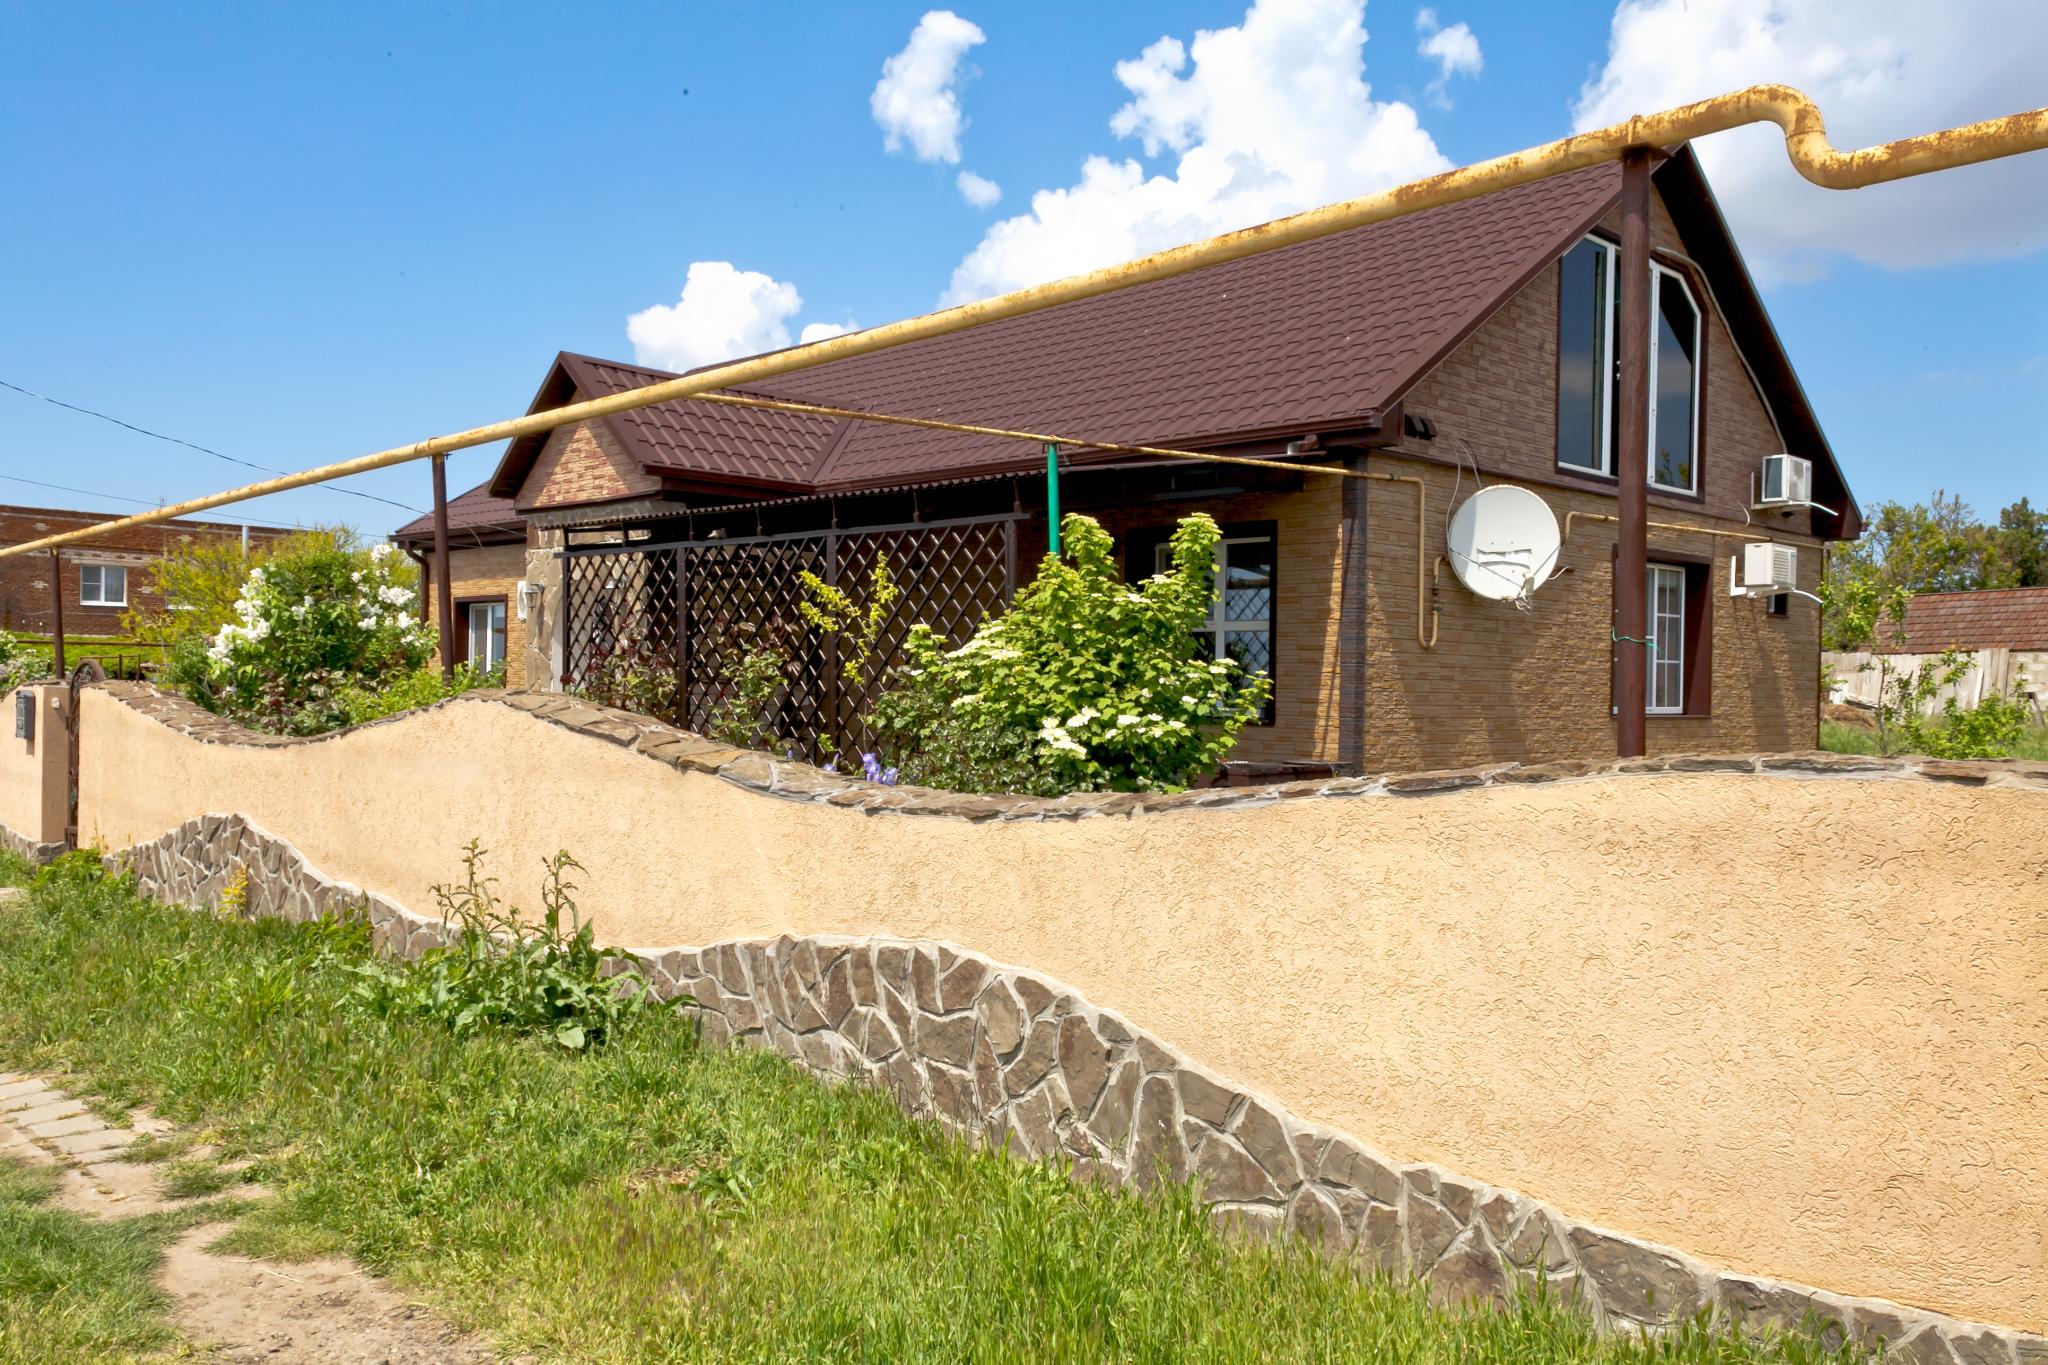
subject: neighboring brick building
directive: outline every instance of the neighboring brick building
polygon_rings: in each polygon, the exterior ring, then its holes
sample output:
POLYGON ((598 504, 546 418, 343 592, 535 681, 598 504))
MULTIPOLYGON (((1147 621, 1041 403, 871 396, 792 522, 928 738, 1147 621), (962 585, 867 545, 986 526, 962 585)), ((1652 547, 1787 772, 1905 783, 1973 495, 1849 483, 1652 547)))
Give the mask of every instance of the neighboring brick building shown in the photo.
MULTIPOLYGON (((1269 721, 1243 733, 1235 758, 1374 770, 1613 755, 1616 649, 1640 646, 1659 660, 1646 710, 1650 752, 1808 747, 1818 728, 1819 609, 1803 596, 1731 597, 1731 557, 1748 541, 1793 549, 1800 592, 1817 588, 1822 544, 1860 534, 1860 514, 1693 157, 1682 147, 1656 171, 1652 206, 1653 388, 1648 589, 1662 607, 1628 623, 1615 618, 1612 355, 1620 168, 1600 167, 957 334, 784 375, 748 392, 757 397, 1293 462, 1299 472, 1063 450, 1060 505, 1097 516, 1120 540, 1132 576, 1153 573, 1157 545, 1179 516, 1209 511, 1230 541, 1214 646, 1274 675, 1269 721), (1556 574, 1518 608, 1467 592, 1446 560, 1445 524, 1477 482, 1527 488, 1546 503, 1565 533, 1556 574), (1810 461, 1811 500, 1757 507, 1765 455, 1810 461), (1331 478, 1338 465, 1392 481, 1331 478)), ((533 676, 580 678, 633 650, 636 668, 674 666, 694 714, 717 696, 716 663, 736 627, 789 611, 778 583, 804 567, 844 581, 884 542, 907 587, 904 613, 961 632, 1015 586, 1045 548, 1044 455, 1015 440, 684 400, 584 422, 513 442, 487 490, 527 521, 526 575, 545 591, 548 631, 532 636, 533 676)), ((657 382, 658 371, 564 353, 535 396, 534 412, 657 382)), ((791 683, 792 704, 842 721, 851 708, 821 660, 803 660, 791 683)))
MULTIPOLYGON (((473 662, 485 669, 504 667, 507 687, 526 686, 526 614, 519 600, 518 585, 524 576, 526 533, 523 520, 507 499, 493 498, 486 487, 478 487, 449 500, 450 578, 456 628, 453 636, 455 662, 473 662)), ((438 594, 432 579, 433 520, 429 514, 402 526, 391 538, 421 567, 422 619, 437 623, 438 594)))
MULTIPOLYGON (((123 615, 130 609, 153 611, 163 606, 151 567, 170 547, 206 536, 258 545, 288 533, 279 530, 213 521, 181 519, 118 531, 103 538, 60 549, 64 628, 67 635, 116 636, 123 634, 123 615)), ((0 630, 49 636, 53 626, 52 562, 46 553, 0 559, 0 630)), ((18 545, 53 534, 118 520, 120 514, 101 514, 31 507, 0 506, 0 545, 18 545)))

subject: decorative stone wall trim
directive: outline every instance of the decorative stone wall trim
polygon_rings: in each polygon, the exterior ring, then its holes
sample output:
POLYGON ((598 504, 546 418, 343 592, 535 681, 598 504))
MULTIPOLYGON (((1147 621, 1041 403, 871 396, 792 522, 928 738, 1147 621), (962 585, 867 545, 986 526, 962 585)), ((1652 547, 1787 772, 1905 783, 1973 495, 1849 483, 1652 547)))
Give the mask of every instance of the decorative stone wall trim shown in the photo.
MULTIPOLYGON (((1292 782, 1268 786, 1211 788, 1169 794, 1087 793, 1055 798, 963 794, 922 788, 881 786, 759 751, 741 750, 636 714, 596 705, 561 693, 477 689, 424 709, 481 703, 509 707, 569 730, 615 744, 681 771, 711 774, 740 787, 786 800, 830 805, 873 814, 944 817, 967 820, 1043 821, 1264 805, 1307 798, 1418 797, 1492 787, 1663 774, 1744 774, 1793 779, 1921 780, 1977 787, 2018 788, 2048 793, 2048 763, 2020 760, 1961 761, 1850 755, 1816 751, 1775 754, 1681 754, 1622 760, 1567 760, 1292 782)), ((313 737, 281 737, 255 732, 142 682, 109 682, 97 686, 126 705, 199 742, 247 747, 279 748, 329 742, 360 729, 405 722, 411 712, 313 737)))
POLYGON ((32 840, 5 825, 0 825, 0 847, 12 852, 37 865, 45 864, 66 852, 68 847, 63 841, 41 842, 32 840))
MULTIPOLYGON (((1345 1134, 1301 1121, 1267 1098, 1229 1083, 1158 1039, 1055 982, 947 943, 886 937, 785 937, 631 953, 657 997, 690 1005, 710 1040, 771 1047, 822 1077, 868 1082, 888 1090, 907 1112, 1030 1160, 1062 1156, 1084 1177, 1149 1188, 1162 1179, 1194 1180, 1218 1221, 1250 1235, 1293 1235, 1370 1265, 1426 1278, 1438 1300, 1494 1299, 1539 1281, 1578 1300, 1608 1330, 1662 1329, 1705 1308, 1755 1329, 1816 1323, 1829 1338, 1886 1347, 1886 1359, 1928 1365, 2045 1365, 2048 1339, 1900 1306, 1722 1270, 1677 1251, 1582 1222, 1514 1191, 1469 1180, 1432 1164, 1401 1163, 1345 1134)), ((237 815, 206 815, 109 858, 160 901, 214 908, 237 882, 242 913, 302 920, 362 910, 381 950, 412 957, 448 941, 442 924, 315 870, 294 846, 237 815)))

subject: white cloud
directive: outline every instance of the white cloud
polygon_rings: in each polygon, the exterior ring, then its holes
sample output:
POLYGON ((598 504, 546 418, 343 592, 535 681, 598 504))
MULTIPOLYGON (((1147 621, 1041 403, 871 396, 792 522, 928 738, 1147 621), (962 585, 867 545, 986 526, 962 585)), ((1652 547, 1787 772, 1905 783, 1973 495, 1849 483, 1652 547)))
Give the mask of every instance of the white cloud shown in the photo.
MULTIPOLYGON (((1584 130, 1766 80, 1794 85, 1817 101, 1835 146, 1853 148, 2030 108, 2040 103, 2040 72, 2048 62, 2048 8, 2033 0, 1786 0, 1624 0, 1615 13, 1606 68, 1584 88, 1574 108, 1575 127, 1584 130)), ((1964 259, 2016 255, 2048 246, 2048 179, 2038 154, 1845 193, 1809 185, 1790 167, 1779 131, 1769 126, 1730 131, 1699 142, 1698 152, 1747 255, 1767 279, 1817 276, 1842 255, 1888 267, 1935 265, 1964 259)))
POLYGON ((1423 36, 1418 46, 1418 54, 1437 63, 1440 73, 1426 88, 1437 104, 1447 107, 1449 102, 1444 93, 1449 80, 1456 75, 1476 77, 1483 71, 1483 55, 1478 40, 1466 23, 1461 21, 1448 26, 1441 26, 1434 8, 1424 7, 1416 13, 1416 28, 1423 36))
POLYGON ((971 205, 978 208, 990 207, 1000 200, 1003 192, 997 183, 970 170, 961 170, 956 179, 957 187, 965 200, 971 205))
POLYGON ((985 41, 985 33, 976 25, 947 10, 933 10, 922 15, 903 50, 888 58, 870 100, 873 116, 884 132, 887 151, 899 151, 907 141, 916 159, 957 164, 960 159, 960 135, 966 123, 954 88, 961 78, 961 62, 968 49, 985 41))
MULTIPOLYGON (((725 261, 697 261, 690 265, 677 303, 652 306, 627 318, 627 334, 639 364, 678 371, 791 345, 789 321, 803 306, 797 287, 757 271, 744 271, 725 261)), ((801 341, 809 342, 851 331, 851 324, 811 323, 802 328, 801 341)))
POLYGON ((826 340, 856 330, 856 324, 812 323, 804 326, 799 335, 799 343, 806 344, 826 340))
POLYGON ((1237 27, 1197 32, 1191 46, 1165 36, 1114 70, 1132 97, 1111 119, 1112 132, 1139 140, 1149 158, 1169 151, 1177 158, 1170 174, 1152 174, 1135 158, 1087 157, 1076 184, 1034 193, 1029 213, 1000 220, 955 270, 945 301, 959 302, 1086 270, 1450 168, 1409 104, 1374 101, 1364 75, 1364 0, 1256 0, 1237 27))

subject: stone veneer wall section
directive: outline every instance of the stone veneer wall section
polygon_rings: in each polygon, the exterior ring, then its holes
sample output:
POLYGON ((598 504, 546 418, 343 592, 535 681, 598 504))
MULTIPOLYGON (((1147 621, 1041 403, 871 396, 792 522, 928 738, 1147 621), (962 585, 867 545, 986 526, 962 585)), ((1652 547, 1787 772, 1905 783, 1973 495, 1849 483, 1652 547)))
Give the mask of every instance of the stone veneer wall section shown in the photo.
MULTIPOLYGON (((1738 1271, 2040 1331, 2044 1323, 2044 1035, 2038 890, 2048 871, 2048 765, 1905 763, 1827 755, 1705 756, 1477 769, 1153 797, 988 798, 872 787, 554 696, 483 694, 313 742, 256 737, 149 689, 117 684, 87 691, 80 824, 87 840, 127 849, 214 811, 236 811, 392 905, 422 906, 465 838, 480 834, 504 875, 567 843, 593 870, 583 900, 610 941, 647 944, 894 942, 971 946, 1172 1043, 1288 1121, 1372 1138, 1401 1160, 1531 1194, 1581 1228, 1613 1227, 1738 1271)), ((781 1016, 760 976, 720 984, 798 1038, 820 1031, 794 1001, 781 1016)), ((801 1047, 861 1050, 874 1034, 861 1023, 801 1047)))
MULTIPOLYGON (((1218 1222, 1249 1236, 1290 1235, 1372 1267, 1426 1278, 1437 1301, 1496 1300, 1540 1284, 1578 1302, 1607 1330, 1664 1329, 1705 1309, 1752 1330, 1817 1330, 1827 1341, 1886 1347, 1886 1359, 1947 1365, 2034 1365, 2048 1358, 2048 1339, 1718 1269, 1687 1255, 1571 1219, 1514 1191, 1482 1185, 1428 1163, 1402 1163, 1341 1133, 1302 1122, 1267 1097, 1245 1091, 1056 982, 939 941, 789 936, 641 953, 611 966, 641 973, 657 997, 691 1010, 710 1041, 771 1047, 821 1077, 878 1085, 907 1112, 1026 1159, 1066 1159, 1081 1177, 1141 1187, 1191 1179, 1218 1222)), ((380 950, 412 958, 448 942, 445 925, 319 873, 291 845, 236 815, 208 815, 110 859, 150 896, 214 910, 240 873, 243 913, 302 922, 324 915, 367 917, 380 950)))

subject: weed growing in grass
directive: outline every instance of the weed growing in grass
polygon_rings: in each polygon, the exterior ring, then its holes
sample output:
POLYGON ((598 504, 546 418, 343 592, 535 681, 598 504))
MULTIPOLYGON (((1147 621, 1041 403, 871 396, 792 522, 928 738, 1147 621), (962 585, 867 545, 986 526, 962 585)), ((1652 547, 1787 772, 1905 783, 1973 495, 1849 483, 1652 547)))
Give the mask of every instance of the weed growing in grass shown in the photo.
POLYGON ((1654 1341, 1602 1336, 1566 1301, 1535 1297, 1501 1310, 1453 1311, 1432 1306, 1425 1290, 1293 1246, 1241 1246, 1221 1236, 1185 1188, 1140 1197, 970 1146, 905 1117, 876 1089, 821 1084, 769 1052, 700 1048, 690 1022, 655 1010, 596 1049, 565 1050, 546 1036, 478 1024, 462 1032, 406 1009, 376 1014, 347 1003, 356 982, 329 965, 344 951, 369 956, 360 931, 221 919, 143 902, 118 882, 49 881, 23 913, 0 914, 0 1055, 14 1066, 67 1066, 104 1094, 142 1103, 234 1150, 265 1152, 260 1177, 279 1194, 244 1216, 231 1245, 268 1254, 343 1249, 516 1352, 569 1361, 1285 1361, 1793 1365, 1852 1359, 1803 1335, 1760 1344, 1692 1322, 1654 1341))
POLYGON ((169 1196, 180 1199, 201 1197, 220 1193, 235 1184, 239 1176, 210 1159, 186 1159, 169 1162, 162 1176, 162 1188, 169 1196))
POLYGON ((345 950, 328 960, 354 983, 348 999, 356 1008, 381 1017, 399 1010, 439 1021, 461 1035, 489 1026, 539 1034, 570 1050, 599 1046, 646 1012, 651 1002, 644 979, 630 969, 607 976, 605 963, 617 953, 596 946, 593 926, 579 917, 568 872, 584 870, 565 850, 547 861, 542 891, 543 912, 537 925, 497 899, 495 878, 482 876, 484 852, 475 839, 465 847, 463 885, 433 887, 452 941, 411 963, 393 963, 345 950))

